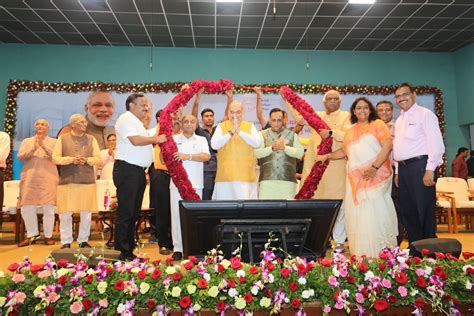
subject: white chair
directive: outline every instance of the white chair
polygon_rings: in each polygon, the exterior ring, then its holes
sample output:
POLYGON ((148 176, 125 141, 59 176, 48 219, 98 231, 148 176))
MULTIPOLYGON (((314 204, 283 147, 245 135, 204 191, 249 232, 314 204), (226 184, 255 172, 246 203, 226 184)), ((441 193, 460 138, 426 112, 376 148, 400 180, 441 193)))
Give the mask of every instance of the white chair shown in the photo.
POLYGON ((16 214, 19 201, 20 193, 20 180, 12 180, 10 181, 5 181, 4 184, 4 194, 3 211, 8 213, 11 214, 16 214))
POLYGON ((470 178, 467 180, 469 189, 474 190, 474 178, 470 178))
POLYGON ((453 219, 454 227, 454 233, 458 233, 458 215, 466 215, 466 229, 471 229, 471 218, 474 214, 474 201, 469 199, 474 197, 474 190, 469 189, 466 181, 460 178, 446 177, 443 178, 439 178, 436 184, 437 200, 437 205, 442 208, 448 211, 448 231, 451 231, 451 218, 453 219))

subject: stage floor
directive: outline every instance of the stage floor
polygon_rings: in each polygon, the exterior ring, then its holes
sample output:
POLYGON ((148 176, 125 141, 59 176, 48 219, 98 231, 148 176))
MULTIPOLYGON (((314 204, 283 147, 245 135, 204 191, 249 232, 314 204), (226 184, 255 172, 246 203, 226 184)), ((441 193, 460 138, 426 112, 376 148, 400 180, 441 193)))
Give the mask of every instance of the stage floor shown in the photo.
MULTIPOLYGON (((5 233, 0 236, 0 269, 5 271, 7 266, 11 263, 21 261, 27 255, 33 263, 38 263, 43 262, 44 258, 50 255, 52 250, 59 249, 61 245, 59 242, 59 234, 55 232, 56 244, 51 246, 44 245, 43 240, 39 240, 37 244, 26 247, 20 248, 15 244, 13 243, 12 234, 5 233)), ((459 240, 462 245, 462 251, 467 251, 474 252, 474 233, 461 232, 457 234, 438 233, 438 238, 453 238, 459 240)), ((157 243, 148 244, 148 234, 143 234, 142 239, 143 245, 140 251, 144 257, 148 257, 152 260, 165 259, 167 256, 160 255, 157 243)), ((99 233, 92 233, 90 244, 96 248, 95 253, 100 253, 105 244, 106 240, 102 241, 99 233)), ((406 248, 408 244, 405 240, 402 244, 402 248, 406 248)), ((72 245, 73 249, 77 248, 77 244, 75 241, 72 245)), ((330 251, 326 254, 330 257, 330 251)))

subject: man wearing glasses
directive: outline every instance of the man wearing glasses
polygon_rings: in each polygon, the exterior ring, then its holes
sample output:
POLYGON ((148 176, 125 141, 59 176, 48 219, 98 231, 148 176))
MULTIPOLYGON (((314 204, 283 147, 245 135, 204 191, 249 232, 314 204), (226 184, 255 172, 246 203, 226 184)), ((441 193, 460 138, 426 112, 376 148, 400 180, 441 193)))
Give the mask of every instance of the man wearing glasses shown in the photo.
POLYGON ((437 117, 433 112, 424 107, 420 106, 416 103, 416 94, 414 89, 409 83, 402 83, 395 91, 396 101, 402 111, 395 124, 395 136, 393 144, 393 157, 399 163, 395 181, 399 188, 400 207, 402 222, 408 233, 409 242, 411 243, 418 240, 435 237, 436 231, 435 208, 436 201, 435 188, 437 173, 437 167, 442 164, 442 159, 445 149, 437 117))

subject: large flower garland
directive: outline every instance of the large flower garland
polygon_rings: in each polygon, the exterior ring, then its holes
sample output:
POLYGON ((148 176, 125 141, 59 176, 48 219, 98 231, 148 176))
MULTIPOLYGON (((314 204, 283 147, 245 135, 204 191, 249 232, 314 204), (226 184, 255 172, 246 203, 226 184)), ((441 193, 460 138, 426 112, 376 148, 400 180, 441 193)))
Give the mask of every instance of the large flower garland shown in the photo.
MULTIPOLYGON (((328 314, 332 311, 362 315, 384 312, 391 308, 393 314, 409 314, 422 315, 431 311, 447 315, 472 314, 472 300, 474 292, 474 259, 471 253, 463 253, 465 260, 459 260, 449 254, 436 253, 437 259, 408 256, 408 250, 385 248, 376 259, 348 257, 335 253, 333 257, 311 261, 301 258, 277 258, 271 250, 264 250, 263 259, 259 264, 242 263, 239 256, 226 260, 216 251, 211 251, 209 256, 200 261, 193 257, 181 262, 181 266, 171 266, 171 260, 150 262, 137 259, 132 262, 108 262, 102 259, 94 268, 81 261, 70 263, 65 258, 56 262, 49 257, 44 263, 34 264, 28 259, 8 266, 9 273, 0 272, 0 315, 66 315, 132 315, 137 312, 141 315, 168 315, 172 310, 185 315, 194 315, 201 312, 205 315, 224 315, 233 308, 241 315, 262 311, 268 314, 279 314, 285 308, 288 314, 292 313, 296 316, 328 314), (396 307, 407 307, 402 312, 396 307)), ((429 251, 423 249, 424 256, 429 251)))
MULTIPOLYGON (((152 83, 108 83, 99 81, 91 82, 52 82, 21 80, 10 80, 7 90, 7 95, 4 124, 4 129, 10 136, 12 141, 14 138, 16 123, 17 98, 19 93, 24 91, 31 92, 63 92, 72 93, 92 91, 94 90, 113 91, 119 93, 130 93, 134 92, 149 93, 167 92, 178 93, 184 82, 152 83)), ((321 94, 331 89, 336 89, 342 94, 381 95, 389 95, 394 93, 395 85, 383 86, 353 85, 338 86, 323 84, 287 84, 294 91, 301 94, 321 94)), ((444 114, 444 104, 443 93, 439 88, 428 86, 415 86, 417 95, 431 94, 435 95, 435 106, 434 111, 438 118, 441 131, 443 136, 445 135, 446 124, 444 114)), ((5 174, 5 179, 11 179, 12 173, 12 155, 10 154, 7 160, 7 164, 5 174)), ((247 84, 235 87, 235 93, 241 93, 248 92, 247 84)), ((276 90, 282 85, 274 84, 266 84, 264 83, 257 86, 276 90)), ((440 169, 440 175, 445 175, 446 171, 446 158, 440 169)))
MULTIPOLYGON (((287 86, 283 86, 280 90, 285 98, 303 117, 312 128, 318 133, 323 129, 329 130, 330 128, 316 113, 312 107, 303 99, 297 95, 287 86)), ((295 197, 297 199, 310 199, 313 195, 329 163, 328 160, 323 163, 319 162, 315 162, 310 172, 303 185, 295 197)), ((327 137, 321 141, 318 147, 318 154, 323 155, 331 152, 333 142, 331 137, 327 137)))
POLYGON ((173 122, 171 114, 180 108, 186 105, 191 98, 203 87, 206 93, 217 93, 226 91, 232 89, 233 83, 227 80, 220 80, 215 82, 211 81, 198 80, 190 83, 188 88, 182 89, 166 106, 160 116, 160 134, 164 134, 168 138, 167 142, 160 144, 162 155, 170 173, 171 178, 178 189, 181 196, 184 200, 199 200, 200 198, 193 188, 186 171, 182 165, 182 161, 173 159, 173 153, 177 152, 178 149, 174 141, 172 131, 173 122))

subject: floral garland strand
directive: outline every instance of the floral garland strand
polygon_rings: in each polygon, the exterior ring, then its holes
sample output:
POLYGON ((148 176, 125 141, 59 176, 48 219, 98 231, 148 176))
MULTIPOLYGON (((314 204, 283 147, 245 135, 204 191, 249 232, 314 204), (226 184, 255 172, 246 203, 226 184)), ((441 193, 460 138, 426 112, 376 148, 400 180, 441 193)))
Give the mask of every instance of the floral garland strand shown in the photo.
MULTIPOLYGON (((303 99, 287 86, 282 86, 280 90, 284 97, 303 117, 314 130, 319 133, 321 129, 330 129, 330 127, 319 117, 311 106, 303 99)), ((304 183, 295 197, 295 199, 310 199, 313 195, 330 161, 325 161, 324 163, 318 162, 314 163, 310 173, 304 183)), ((332 137, 328 137, 322 140, 318 147, 317 154, 323 155, 332 151, 332 137)))
POLYGON ((161 151, 166 165, 170 173, 171 178, 178 189, 183 200, 200 200, 200 197, 192 186, 187 173, 182 164, 182 161, 173 159, 173 154, 179 150, 173 138, 172 130, 173 122, 171 114, 187 104, 192 97, 202 88, 204 88, 205 92, 211 94, 222 92, 232 89, 233 85, 231 81, 225 80, 213 81, 197 80, 190 83, 188 88, 181 90, 166 106, 163 110, 160 116, 160 134, 164 134, 167 138, 167 142, 160 144, 161 151))

